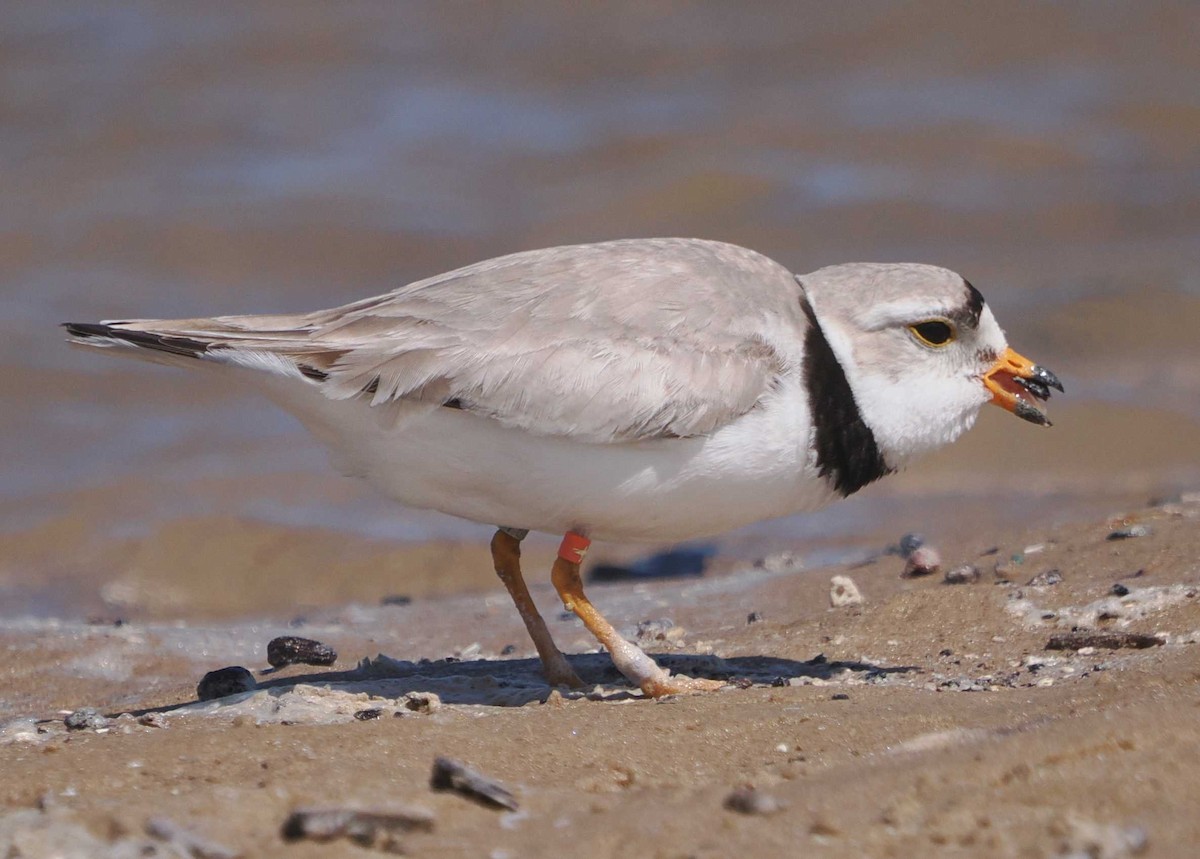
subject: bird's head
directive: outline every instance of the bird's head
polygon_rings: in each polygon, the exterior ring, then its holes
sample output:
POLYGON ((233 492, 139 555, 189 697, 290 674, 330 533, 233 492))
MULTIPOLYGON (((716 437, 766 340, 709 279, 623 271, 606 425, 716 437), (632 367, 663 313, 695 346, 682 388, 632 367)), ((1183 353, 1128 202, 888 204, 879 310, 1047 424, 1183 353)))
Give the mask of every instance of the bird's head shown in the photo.
POLYGON ((991 401, 1031 423, 1050 425, 1041 405, 1053 388, 1063 391, 1058 377, 1012 350, 982 295, 960 275, 943 268, 918 264, 850 264, 829 267, 799 278, 815 321, 842 369, 863 421, 871 430, 887 463, 895 468, 912 457, 951 442, 972 425, 981 407, 991 401))

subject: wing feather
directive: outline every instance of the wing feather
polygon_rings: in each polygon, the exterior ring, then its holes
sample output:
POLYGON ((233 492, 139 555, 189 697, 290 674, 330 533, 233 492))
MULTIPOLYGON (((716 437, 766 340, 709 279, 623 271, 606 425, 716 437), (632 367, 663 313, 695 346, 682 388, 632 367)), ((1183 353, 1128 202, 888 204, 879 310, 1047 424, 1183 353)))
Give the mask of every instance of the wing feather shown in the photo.
POLYGON ((170 329, 172 333, 213 342, 212 354, 222 349, 278 353, 308 370, 303 377, 331 398, 369 397, 374 406, 398 400, 452 404, 509 426, 538 434, 604 443, 709 433, 753 408, 796 357, 771 334, 782 321, 801 337, 804 326, 795 279, 785 268, 750 250, 721 243, 681 239, 651 239, 561 247, 501 257, 402 287, 394 292, 329 310, 298 316, 220 317, 170 329))

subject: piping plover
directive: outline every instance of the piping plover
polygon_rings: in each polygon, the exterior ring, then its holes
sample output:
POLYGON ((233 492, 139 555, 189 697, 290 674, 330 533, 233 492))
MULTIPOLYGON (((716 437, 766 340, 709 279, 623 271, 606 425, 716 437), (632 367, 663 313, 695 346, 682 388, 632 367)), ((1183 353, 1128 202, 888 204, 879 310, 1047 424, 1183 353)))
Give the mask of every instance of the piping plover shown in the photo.
POLYGON ((981 407, 990 401, 1037 425, 1049 423, 1038 403, 1063 386, 1054 375, 1011 350, 981 294, 958 273, 922 264, 845 264, 798 276, 759 253, 730 244, 690 239, 646 239, 549 248, 492 259, 401 287, 389 294, 310 314, 65 324, 73 343, 106 347, 170 364, 204 367, 244 380, 300 419, 331 450, 337 466, 403 503, 498 526, 491 548, 497 573, 513 597, 552 684, 580 685, 579 678, 554 643, 524 583, 519 565, 520 543, 529 529, 565 535, 551 574, 558 595, 608 650, 620 672, 650 696, 715 687, 719 682, 670 674, 617 632, 585 597, 578 567, 592 539, 675 541, 721 532, 750 522, 820 507, 901 468, 916 456, 951 442, 972 425, 981 407))

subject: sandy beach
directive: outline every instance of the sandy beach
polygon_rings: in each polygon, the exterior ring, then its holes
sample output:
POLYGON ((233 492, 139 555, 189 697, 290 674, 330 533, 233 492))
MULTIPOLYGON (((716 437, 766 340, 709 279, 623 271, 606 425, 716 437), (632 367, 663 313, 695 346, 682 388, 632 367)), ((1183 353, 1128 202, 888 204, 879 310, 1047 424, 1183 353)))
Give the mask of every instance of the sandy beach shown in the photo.
MULTIPOLYGON (((401 835, 392 847, 430 856, 621 855, 632 849, 651 856, 921 855, 950 849, 981 856, 1184 856, 1200 835, 1191 807, 1200 738, 1196 667, 1200 633, 1200 497, 1193 495, 1109 520, 999 534, 939 547, 945 570, 922 578, 903 578, 904 561, 891 553, 847 567, 795 570, 785 557, 711 578, 596 585, 596 600, 671 668, 736 682, 721 692, 648 701, 618 678, 603 654, 573 657, 590 688, 577 693, 544 686, 520 625, 501 593, 419 597, 404 605, 332 607, 290 622, 33 622, 4 630, 6 688, 22 690, 14 703, 29 719, 10 721, 0 735, 4 776, 0 841, 20 855, 131 855, 135 845, 183 849, 145 834, 147 820, 164 818, 235 856, 283 855, 283 823, 296 808, 327 807, 368 811, 429 812, 433 830, 401 835), (498 810, 428 786, 437 754, 465 761, 514 793, 517 811, 498 810), (266 668, 266 642, 277 635, 303 635, 337 647, 336 666, 266 668), (250 668, 260 688, 207 703, 196 702, 195 684, 203 672, 229 664, 250 668), (63 712, 85 702, 109 717, 101 728, 66 729, 63 712), (830 607, 830 578, 848 575, 863 593, 863 604, 830 607), (728 809, 731 793, 754 790, 749 812, 728 809), (948 584, 945 572, 966 566, 966 582, 948 584)), ((593 649, 578 621, 555 615, 551 627, 568 649, 593 649)), ((320 842, 288 843, 287 856, 328 855, 320 842)))

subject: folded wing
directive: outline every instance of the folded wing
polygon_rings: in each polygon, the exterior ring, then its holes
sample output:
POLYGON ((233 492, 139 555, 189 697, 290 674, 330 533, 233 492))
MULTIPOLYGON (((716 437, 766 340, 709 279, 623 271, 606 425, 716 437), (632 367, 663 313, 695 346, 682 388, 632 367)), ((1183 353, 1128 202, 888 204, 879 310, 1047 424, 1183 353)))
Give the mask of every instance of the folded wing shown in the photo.
POLYGON ((173 321, 142 320, 67 327, 76 341, 99 345, 131 345, 155 351, 176 364, 196 357, 296 376, 332 399, 365 398, 374 405, 400 400, 461 409, 536 434, 596 442, 613 442, 707 434, 752 409, 786 369, 787 361, 764 333, 766 314, 792 315, 796 326, 802 326, 795 282, 787 271, 763 256, 736 246, 693 240, 661 239, 561 247, 501 257, 408 285, 388 294, 330 310, 296 316, 245 316, 173 321))

